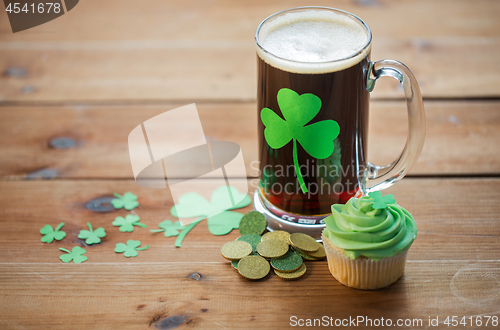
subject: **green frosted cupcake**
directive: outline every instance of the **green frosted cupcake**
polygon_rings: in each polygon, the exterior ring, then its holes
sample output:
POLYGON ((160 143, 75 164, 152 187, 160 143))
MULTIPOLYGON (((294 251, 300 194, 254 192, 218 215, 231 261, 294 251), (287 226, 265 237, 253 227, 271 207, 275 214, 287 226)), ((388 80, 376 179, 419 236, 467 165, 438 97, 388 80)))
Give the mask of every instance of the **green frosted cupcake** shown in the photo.
POLYGON ((352 198, 345 204, 332 204, 332 214, 324 219, 326 226, 322 236, 331 273, 339 282, 347 286, 360 289, 376 289, 388 286, 398 280, 403 274, 408 250, 417 236, 416 224, 410 213, 396 203, 392 195, 382 196, 381 192, 375 192, 360 198, 352 198))

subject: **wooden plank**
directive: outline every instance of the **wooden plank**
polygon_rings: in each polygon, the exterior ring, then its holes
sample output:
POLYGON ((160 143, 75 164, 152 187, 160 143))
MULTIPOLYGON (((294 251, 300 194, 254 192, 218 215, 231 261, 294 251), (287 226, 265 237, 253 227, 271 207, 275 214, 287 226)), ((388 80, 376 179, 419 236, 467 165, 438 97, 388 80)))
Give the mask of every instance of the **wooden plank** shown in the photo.
MULTIPOLYGON (((133 128, 147 119, 184 104, 165 104, 161 105, 136 105, 116 106, 92 105, 46 106, 5 106, 0 108, 0 151, 0 176, 5 179, 42 178, 133 178, 128 154, 127 137, 133 128), (75 145, 66 149, 58 149, 51 146, 55 138, 67 138, 75 145)), ((499 101, 479 102, 444 102, 430 101, 425 103, 427 116, 427 134, 425 146, 418 161, 409 175, 431 175, 450 174, 459 175, 500 173, 500 105, 499 101)), ((258 177, 257 112, 255 103, 200 103, 198 109, 207 140, 224 140, 236 142, 241 146, 247 168, 247 176, 258 177)), ((397 158, 406 141, 407 123, 405 105, 401 102, 372 102, 370 119, 369 160, 377 164, 386 164, 397 158)), ((182 168, 178 169, 177 177, 183 177, 182 168)))
MULTIPOLYGON (((96 0, 88 0, 81 3, 70 13, 36 28, 13 34, 4 11, 1 12, 0 31, 2 41, 94 41, 129 40, 173 40, 190 39, 210 41, 224 39, 241 40, 247 38, 253 39, 253 35, 259 23, 268 16, 279 11, 305 5, 299 0, 278 0, 271 2, 264 0, 243 1, 219 0, 210 1, 196 0, 173 0, 160 5, 155 0, 144 0, 141 7, 132 0, 110 0, 103 4, 96 0), (108 11, 112 11, 116 14, 110 17, 108 11)), ((341 0, 318 0, 317 5, 341 9, 352 13, 363 19, 369 26, 376 37, 396 37, 498 37, 500 24, 496 18, 496 12, 500 7, 496 0, 477 0, 473 6, 466 0, 443 0, 439 1, 425 0, 407 0, 395 2, 388 0, 358 1, 341 0), (389 16, 391 25, 386 21, 389 16)))
MULTIPOLYGON (((209 329, 241 328, 280 329, 294 324, 291 320, 329 317, 342 320, 361 316, 372 319, 390 319, 395 325, 398 319, 411 319, 409 328, 429 329, 429 318, 439 318, 439 328, 443 328, 447 316, 456 315, 459 319, 472 317, 474 327, 467 318, 467 328, 494 329, 491 325, 485 327, 486 315, 498 317, 498 283, 493 279, 499 277, 500 265, 499 261, 449 262, 407 262, 404 276, 390 287, 374 292, 360 291, 343 286, 332 277, 325 262, 317 263, 307 262, 308 274, 300 280, 293 283, 281 280, 272 273, 261 282, 249 282, 237 274, 227 262, 207 263, 172 263, 166 262, 142 263, 135 260, 130 262, 122 261, 104 264, 87 262, 81 265, 32 263, 0 264, 0 303, 5 307, 0 310, 0 323, 4 329, 132 329, 157 328, 175 320, 186 327, 209 329), (483 327, 475 326, 476 316, 482 316, 483 327), (189 276, 194 273, 202 275, 198 281, 189 276)), ((362 322, 360 328, 374 328, 362 322)))
MULTIPOLYGON (((419 230, 417 239, 411 248, 404 277, 386 289, 371 292, 354 290, 341 285, 330 275, 326 262, 307 262, 308 274, 297 282, 282 281, 272 274, 262 281, 250 282, 240 277, 220 255, 220 245, 237 237, 237 233, 217 237, 208 234, 204 222, 198 226, 186 237, 183 248, 173 248, 173 240, 139 227, 132 233, 121 233, 109 223, 115 216, 127 214, 124 210, 97 214, 85 209, 85 203, 96 197, 132 190, 139 194, 141 205, 135 210, 150 227, 165 219, 172 204, 167 192, 139 187, 129 180, 105 181, 72 181, 0 182, 0 189, 0 254, 2 258, 0 262, 0 324, 3 329, 49 329, 120 329, 159 328, 166 323, 177 322, 187 326, 207 328, 282 328, 290 326, 290 317, 304 318, 320 318, 326 316, 340 319, 361 316, 373 319, 383 317, 397 322, 398 318, 422 319, 422 328, 429 328, 428 318, 438 316, 441 328, 446 317, 454 315, 470 317, 482 316, 483 326, 471 327, 484 329, 485 315, 499 315, 500 231, 498 220, 499 179, 406 179, 389 189, 404 207, 414 214, 419 230), (58 247, 71 247, 82 243, 75 237, 87 221, 105 228, 108 235, 100 245, 86 247, 89 260, 81 265, 60 263, 58 247), (112 252, 116 243, 134 238, 152 246, 135 258, 127 259, 112 252), (41 243, 38 231, 45 223, 55 224, 65 220, 66 239, 49 245, 41 243)), ((361 323, 362 328, 373 328, 361 323)))
MULTIPOLYGON (((25 76, 4 74, 0 78, 0 101, 22 101, 187 100, 254 100, 256 93, 256 74, 253 35, 258 23, 268 15, 287 8, 304 5, 299 1, 250 1, 246 2, 189 0, 165 3, 150 0, 140 2, 108 1, 106 7, 94 0, 82 2, 71 12, 37 28, 14 34, 10 33, 5 11, 0 12, 0 71, 8 73, 10 67, 20 67, 26 70, 25 76)), ((469 1, 377 1, 323 1, 314 4, 341 8, 363 17, 373 30, 374 40, 372 59, 393 58, 405 62, 417 75, 424 97, 496 97, 500 68, 495 56, 500 52, 500 24, 496 18, 500 4, 493 0, 479 0, 472 7, 469 1)), ((375 97, 401 98, 401 92, 397 85, 386 83, 379 86, 374 94, 375 97)))
MULTIPOLYGON (((236 231, 227 236, 213 236, 208 233, 206 223, 199 224, 187 237, 182 250, 174 247, 175 238, 166 238, 159 234, 151 234, 149 230, 138 228, 132 233, 120 233, 111 223, 115 217, 129 214, 124 209, 109 213, 96 213, 85 208, 86 203, 101 196, 112 196, 113 192, 134 191, 140 198, 141 205, 136 211, 150 228, 157 228, 157 224, 166 219, 174 219, 168 212, 173 204, 168 190, 144 188, 137 186, 132 180, 115 180, 111 181, 91 180, 57 181, 3 181, 0 185, 0 220, 2 227, 0 238, 3 244, 0 248, 3 262, 58 262, 59 251, 53 246, 70 247, 83 242, 76 237, 89 221, 96 227, 104 227, 109 235, 101 245, 87 247, 92 253, 92 262, 110 262, 118 258, 113 251, 114 245, 122 240, 137 239, 153 246, 140 259, 145 262, 165 261, 182 262, 188 253, 191 262, 219 262, 221 257, 218 252, 222 244, 239 236, 236 231), (46 223, 57 224, 64 221, 68 237, 59 243, 50 245, 40 243, 40 230, 46 223)), ((500 184, 500 179, 406 179, 389 189, 399 203, 410 211, 416 219, 419 231, 418 238, 409 255, 410 260, 500 260, 500 228, 497 215, 500 208, 496 202, 500 196, 500 191, 495 184, 500 184), (471 197, 475 201, 472 207, 465 207, 471 205, 471 197)), ((254 192, 257 182, 249 180, 250 193, 254 192)), ((201 191, 209 198, 211 192, 202 187, 201 191)), ((186 188, 186 192, 200 187, 186 188)), ((249 206, 241 212, 253 209, 249 206)))
MULTIPOLYGON (((458 175, 481 174, 498 174, 500 170, 497 159, 494 155, 500 154, 500 134, 496 133, 498 124, 500 124, 500 103, 493 101, 489 102, 425 102, 426 116, 426 135, 424 147, 418 160, 410 172, 410 175, 438 175, 447 174, 458 175)), ((372 162, 376 164, 387 164, 395 160, 403 148, 406 141, 407 129, 407 117, 404 103, 383 103, 379 104, 373 102, 371 107, 368 158, 372 162)))

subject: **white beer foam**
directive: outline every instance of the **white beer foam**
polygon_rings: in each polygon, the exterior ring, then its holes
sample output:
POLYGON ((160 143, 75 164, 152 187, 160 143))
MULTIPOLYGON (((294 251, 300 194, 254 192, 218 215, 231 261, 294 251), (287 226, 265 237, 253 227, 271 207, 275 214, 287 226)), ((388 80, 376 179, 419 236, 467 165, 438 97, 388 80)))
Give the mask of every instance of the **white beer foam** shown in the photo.
POLYGON ((363 24, 355 18, 339 12, 323 10, 310 9, 305 11, 290 12, 270 19, 263 24, 258 34, 258 40, 265 51, 257 45, 257 52, 260 58, 274 67, 287 71, 298 73, 322 73, 339 71, 355 65, 365 58, 370 50, 368 43, 370 38, 369 33, 363 24))

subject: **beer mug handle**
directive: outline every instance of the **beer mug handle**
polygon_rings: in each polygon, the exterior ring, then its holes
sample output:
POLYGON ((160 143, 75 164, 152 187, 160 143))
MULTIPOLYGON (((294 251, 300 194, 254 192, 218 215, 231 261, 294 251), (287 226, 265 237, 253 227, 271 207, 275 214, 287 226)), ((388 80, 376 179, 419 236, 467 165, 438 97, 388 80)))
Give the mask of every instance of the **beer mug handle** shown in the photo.
POLYGON ((387 76, 392 77, 398 80, 403 88, 407 104, 408 114, 408 134, 405 146, 401 154, 396 160, 389 164, 384 166, 378 166, 368 162, 361 183, 361 192, 364 194, 374 191, 385 189, 389 187, 404 177, 417 160, 422 150, 425 138, 425 113, 422 99, 418 84, 414 76, 407 66, 398 61, 390 60, 382 60, 377 62, 371 62, 367 79, 367 88, 368 92, 372 91, 376 82, 379 78, 387 76))

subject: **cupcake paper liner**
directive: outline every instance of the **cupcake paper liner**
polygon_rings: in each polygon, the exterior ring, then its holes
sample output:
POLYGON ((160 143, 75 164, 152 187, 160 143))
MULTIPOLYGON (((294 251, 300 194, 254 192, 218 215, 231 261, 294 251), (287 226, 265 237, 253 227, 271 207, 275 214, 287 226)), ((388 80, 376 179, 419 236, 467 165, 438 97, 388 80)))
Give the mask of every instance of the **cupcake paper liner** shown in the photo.
POLYGON ((351 259, 344 254, 335 250, 322 233, 322 237, 327 257, 329 269, 335 279, 346 286, 358 289, 371 290, 382 288, 388 286, 398 280, 403 274, 406 262, 408 250, 401 254, 388 257, 376 261, 366 258, 351 259))

